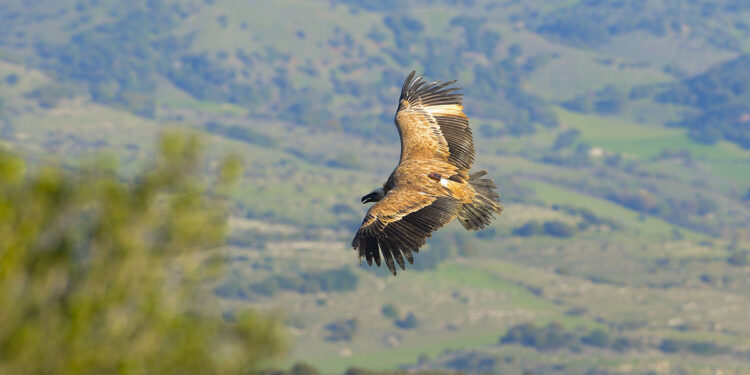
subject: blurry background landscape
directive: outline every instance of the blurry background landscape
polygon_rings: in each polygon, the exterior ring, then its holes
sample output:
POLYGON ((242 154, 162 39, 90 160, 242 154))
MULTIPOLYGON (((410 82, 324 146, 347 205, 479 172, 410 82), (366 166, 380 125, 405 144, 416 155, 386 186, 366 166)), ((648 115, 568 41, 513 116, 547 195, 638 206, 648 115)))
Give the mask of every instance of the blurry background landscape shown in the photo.
POLYGON ((206 174, 229 152, 238 155, 246 168, 232 189, 227 245, 209 253, 228 262, 221 273, 204 282, 200 304, 208 314, 226 319, 247 308, 282 314, 289 355, 271 365, 284 369, 301 360, 330 375, 354 366, 371 370, 428 369, 474 373, 607 374, 750 374, 750 3, 740 0, 537 1, 433 0, 286 0, 264 1, 212 0, 2 0, 0 8, 0 147, 34 166, 54 165, 68 171, 101 154, 117 161, 117 176, 130 179, 153 160, 159 133, 180 128, 198 135, 205 146, 206 174), (454 223, 434 235, 409 269, 392 278, 386 270, 358 266, 349 243, 365 212, 358 199, 382 183, 398 161, 399 141, 393 118, 403 77, 414 68, 431 80, 459 80, 477 144, 477 169, 487 169, 499 187, 507 211, 488 229, 470 234, 454 223))

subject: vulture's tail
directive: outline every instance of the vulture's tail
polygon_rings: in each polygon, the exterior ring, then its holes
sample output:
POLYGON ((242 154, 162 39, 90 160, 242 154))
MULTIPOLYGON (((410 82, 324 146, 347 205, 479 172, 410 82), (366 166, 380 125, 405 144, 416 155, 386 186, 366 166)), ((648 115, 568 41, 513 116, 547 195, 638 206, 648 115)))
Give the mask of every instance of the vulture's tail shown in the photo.
POLYGON ((468 230, 477 230, 482 229, 489 225, 493 219, 495 214, 500 215, 503 211, 503 207, 500 201, 500 197, 495 184, 492 179, 480 178, 487 174, 486 170, 481 170, 470 175, 468 181, 475 191, 475 196, 472 203, 463 204, 458 214, 458 218, 462 225, 468 230))

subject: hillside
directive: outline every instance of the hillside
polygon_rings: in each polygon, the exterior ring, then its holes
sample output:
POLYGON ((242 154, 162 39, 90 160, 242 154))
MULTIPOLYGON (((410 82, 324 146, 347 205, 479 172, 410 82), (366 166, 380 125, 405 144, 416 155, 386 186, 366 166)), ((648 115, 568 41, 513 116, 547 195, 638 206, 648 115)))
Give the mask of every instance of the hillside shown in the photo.
POLYGON ((236 189, 229 244, 196 261, 228 260, 226 273, 206 287, 205 300, 195 302, 210 312, 228 317, 241 306, 283 312, 293 348, 282 368, 302 359, 332 375, 354 366, 375 370, 430 369, 479 373, 610 374, 750 373, 750 276, 750 156, 747 114, 749 8, 741 1, 703 0, 689 4, 672 0, 626 2, 437 0, 414 1, 284 0, 269 2, 222 0, 149 0, 126 2, 110 0, 7 0, 0 6, 0 145, 36 164, 74 165, 104 154, 117 162, 126 178, 154 153, 150 145, 163 129, 182 128, 200 134, 209 148, 208 165, 232 151, 244 158, 246 170, 236 189), (500 188, 506 211, 488 230, 469 234, 454 223, 436 234, 407 270, 392 278, 386 270, 358 266, 349 243, 365 212, 358 199, 382 182, 398 161, 399 142, 392 120, 402 80, 414 68, 431 80, 459 80, 477 144, 477 168, 487 169, 500 188))

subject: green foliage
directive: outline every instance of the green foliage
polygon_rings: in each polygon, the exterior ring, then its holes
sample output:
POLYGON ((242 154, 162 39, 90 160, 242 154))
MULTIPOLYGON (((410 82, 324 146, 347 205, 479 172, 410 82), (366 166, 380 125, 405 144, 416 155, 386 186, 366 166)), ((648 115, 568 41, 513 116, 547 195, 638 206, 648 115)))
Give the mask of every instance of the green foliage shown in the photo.
POLYGON ((574 335, 569 332, 565 332, 562 326, 557 323, 551 323, 543 327, 537 327, 532 324, 524 324, 515 326, 509 329, 507 333, 500 340, 500 344, 511 344, 515 343, 535 348, 544 351, 561 349, 568 346, 577 341, 574 335))
POLYGON ((538 235, 549 235, 549 236, 566 238, 574 235, 576 231, 575 227, 567 223, 558 220, 546 221, 543 224, 535 220, 531 220, 523 225, 512 230, 512 234, 519 236, 526 237, 538 235))
POLYGON ((225 125, 215 122, 209 122, 205 124, 205 129, 209 132, 263 147, 273 148, 279 143, 274 139, 266 135, 253 130, 247 127, 236 125, 225 125))
POLYGON ((727 258, 727 262, 732 265, 740 267, 744 267, 745 266, 750 265, 750 252, 746 251, 735 251, 727 258))
POLYGON ((533 220, 526 223, 520 227, 514 228, 512 232, 515 235, 526 237, 542 234, 544 230, 542 224, 535 220, 533 220))
POLYGON ((687 340, 683 339, 663 339, 658 348, 665 353, 676 353, 686 351, 695 354, 706 356, 710 356, 722 354, 729 352, 728 348, 712 342, 687 340))
POLYGON ((622 337, 617 337, 612 341, 611 348, 618 352, 624 352, 632 349, 638 345, 635 342, 629 338, 621 336, 622 337))
MULTIPOLYGON (((610 349, 621 352, 642 347, 642 343, 623 336, 613 337, 606 331, 602 329, 587 330, 580 328, 574 331, 566 331, 559 323, 551 323, 541 328, 529 323, 512 326, 505 335, 501 337, 499 344, 518 344, 534 348, 540 351, 549 351, 567 348, 573 351, 579 351, 579 343, 601 349, 610 349)), ((681 339, 665 338, 655 347, 665 353, 672 354, 682 352, 688 352, 700 355, 709 356, 723 354, 730 352, 729 348, 712 342, 681 339)))
POLYGON ((155 113, 154 92, 158 75, 165 72, 171 62, 172 57, 186 46, 187 39, 167 35, 175 25, 176 16, 164 0, 134 1, 113 11, 114 21, 78 32, 71 39, 71 43, 62 44, 38 43, 35 48, 43 61, 42 65, 62 78, 85 82, 94 101, 125 108, 140 115, 152 117, 155 113))
POLYGON ((600 348, 606 348, 609 344, 610 341, 609 334, 605 331, 601 329, 596 329, 583 336, 582 336, 580 341, 584 344, 600 348))
POLYGON ((19 81, 19 77, 18 74, 12 73, 10 74, 8 74, 5 78, 5 83, 6 83, 11 86, 15 86, 18 82, 19 81))
POLYGON ((675 84, 671 85, 655 97, 657 101, 667 103, 675 103, 693 106, 700 110, 699 114, 686 115, 682 120, 673 124, 687 127, 692 138, 705 143, 713 143, 722 138, 737 143, 745 148, 750 148, 750 106, 748 102, 750 98, 750 74, 747 67, 750 62, 750 55, 742 55, 730 61, 713 68, 704 73, 675 84))
MULTIPOLYGON (((199 151, 197 138, 168 134, 161 139, 159 155, 155 162, 135 179, 124 181, 110 169, 99 167, 70 171, 44 166, 28 166, 19 158, 3 151, 0 155, 0 306, 0 372, 18 374, 142 373, 183 374, 238 373, 254 370, 261 360, 277 355, 282 346, 277 320, 252 313, 238 314, 233 322, 206 315, 189 302, 198 296, 192 286, 198 280, 190 254, 221 244, 226 230, 225 201, 209 195, 199 176, 199 151)), ((215 181, 212 191, 219 191, 230 181, 215 181)))
POLYGON ((36 100, 39 106, 43 108, 48 109, 56 107, 60 100, 72 97, 74 93, 70 89, 57 85, 46 85, 38 88, 26 95, 26 97, 36 100))
POLYGON ((367 370, 359 368, 349 368, 343 375, 458 375, 462 373, 433 370, 422 370, 416 371, 412 370, 386 371, 377 371, 367 370))
POLYGON ((576 138, 580 135, 580 131, 576 129, 571 129, 564 132, 559 133, 556 138, 552 146, 553 150, 559 150, 567 147, 573 145, 576 138))
POLYGON ((748 10, 748 3, 734 1, 700 0, 686 6, 680 1, 578 1, 566 6, 558 7, 552 11, 539 17, 530 17, 529 21, 537 32, 569 44, 583 46, 600 46, 612 38, 639 31, 656 36, 665 36, 670 33, 680 33, 689 28, 691 34, 718 48, 738 49, 742 46, 741 31, 733 29, 736 24, 742 24, 741 15, 748 10), (726 20, 720 26, 711 21, 717 17, 726 20), (728 20, 735 19, 737 23, 728 20))
POLYGON ((250 284, 235 278, 230 278, 214 289, 216 295, 225 298, 248 299, 253 294, 265 296, 273 296, 280 291, 293 291, 306 294, 335 291, 347 291, 356 290, 358 283, 358 276, 348 267, 312 272, 294 273, 287 275, 275 275, 257 283, 250 284))
POLYGON ((593 112, 604 115, 615 115, 621 113, 625 108, 628 99, 626 94, 612 85, 608 85, 603 89, 592 94, 581 95, 566 101, 562 103, 563 107, 575 112, 586 113, 593 112))
POLYGON ((573 236, 575 233, 575 227, 571 225, 561 221, 553 220, 555 221, 548 221, 544 223, 544 232, 548 235, 556 237, 563 237, 565 238, 573 236))
POLYGON ((400 315, 400 313, 398 309, 395 305, 391 303, 391 304, 384 305, 381 310, 382 313, 384 317, 391 319, 397 319, 400 315))
POLYGON ((416 328, 419 324, 419 322, 417 318, 413 313, 409 313, 403 320, 396 320, 395 322, 396 326, 402 329, 412 329, 416 328))
POLYGON ((336 321, 329 324, 325 326, 325 327, 328 332, 328 334, 325 339, 328 341, 351 341, 356 332, 358 327, 358 323, 357 319, 345 319, 347 320, 336 321))
POLYGON ((303 362, 298 362, 288 371, 272 369, 265 370, 260 373, 262 375, 318 375, 321 373, 315 367, 307 363, 303 362))

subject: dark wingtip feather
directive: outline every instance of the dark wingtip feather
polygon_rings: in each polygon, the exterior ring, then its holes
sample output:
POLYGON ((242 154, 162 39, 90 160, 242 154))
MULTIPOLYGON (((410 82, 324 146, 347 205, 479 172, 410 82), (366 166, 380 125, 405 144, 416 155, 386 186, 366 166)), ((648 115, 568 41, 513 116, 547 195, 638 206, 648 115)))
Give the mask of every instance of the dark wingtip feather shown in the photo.
POLYGON ((463 94, 454 92, 462 89, 459 87, 449 87, 457 82, 457 80, 453 80, 445 82, 437 81, 427 82, 422 80, 423 76, 416 76, 416 71, 412 71, 407 76, 404 81, 401 92, 400 100, 405 100, 413 102, 420 98, 425 105, 438 104, 462 104, 462 98, 463 94))
POLYGON ((417 71, 413 70, 407 76, 404 81, 401 92, 401 98, 403 99, 406 95, 407 91, 411 85, 411 84, 414 79, 415 74, 416 76, 416 72, 417 71))
POLYGON ((445 82, 437 81, 427 82, 422 80, 423 76, 415 76, 415 71, 412 71, 406 78, 402 88, 400 100, 404 100, 411 102, 421 101, 423 105, 457 104, 462 106, 462 100, 463 94, 455 91, 462 89, 459 87, 449 87, 457 82, 457 80, 453 80, 445 82))

